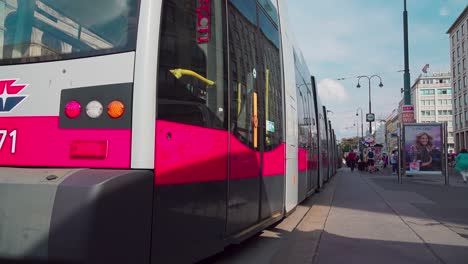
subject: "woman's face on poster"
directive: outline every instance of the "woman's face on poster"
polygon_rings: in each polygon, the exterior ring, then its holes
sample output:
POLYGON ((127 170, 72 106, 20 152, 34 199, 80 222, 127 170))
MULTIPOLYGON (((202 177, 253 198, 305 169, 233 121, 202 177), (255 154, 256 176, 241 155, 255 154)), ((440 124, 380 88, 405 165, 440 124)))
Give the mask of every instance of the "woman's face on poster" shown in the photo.
POLYGON ((427 145, 429 140, 427 135, 423 134, 425 135, 422 135, 420 138, 420 144, 424 146, 427 145))

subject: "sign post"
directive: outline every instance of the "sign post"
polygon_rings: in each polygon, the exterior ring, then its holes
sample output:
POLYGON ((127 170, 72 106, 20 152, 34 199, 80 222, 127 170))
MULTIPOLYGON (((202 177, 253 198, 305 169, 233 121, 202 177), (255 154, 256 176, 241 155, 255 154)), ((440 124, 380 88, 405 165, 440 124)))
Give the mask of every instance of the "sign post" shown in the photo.
POLYGON ((373 113, 367 113, 366 116, 366 121, 369 122, 374 122, 375 120, 375 114, 373 113))
POLYGON ((402 150, 401 133, 401 125, 399 122, 397 125, 397 141, 398 149, 397 147, 398 155, 398 164, 397 168, 398 178, 398 183, 401 184, 402 184, 402 167, 403 169, 402 162, 402 150))
POLYGON ((448 126, 447 122, 444 122, 443 125, 444 144, 444 153, 443 160, 445 164, 445 185, 449 185, 448 159, 448 126))

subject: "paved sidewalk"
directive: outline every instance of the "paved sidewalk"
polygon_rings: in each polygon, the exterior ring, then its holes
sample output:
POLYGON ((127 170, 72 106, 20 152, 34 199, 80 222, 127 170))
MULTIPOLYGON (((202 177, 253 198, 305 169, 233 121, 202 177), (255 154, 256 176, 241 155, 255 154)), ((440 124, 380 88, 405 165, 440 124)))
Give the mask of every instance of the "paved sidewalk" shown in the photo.
POLYGON ((468 263, 468 241, 464 236, 468 230, 468 190, 467 186, 453 187, 447 187, 437 180, 426 183, 430 179, 416 178, 404 179, 404 184, 398 185, 396 177, 387 170, 373 174, 356 171, 352 173, 344 167, 334 179, 337 183, 332 203, 313 263, 468 263))
POLYGON ((266 230, 262 234, 229 249, 219 256, 210 259, 205 263, 256 263, 315 263, 340 263, 376 264, 412 263, 468 263, 468 185, 462 183, 461 178, 455 174, 451 180, 453 186, 444 186, 444 179, 439 176, 417 177, 405 178, 402 185, 397 183, 397 178, 389 169, 372 174, 356 171, 350 172, 348 168, 342 168, 321 192, 316 194, 297 207, 295 212, 278 224, 266 230))

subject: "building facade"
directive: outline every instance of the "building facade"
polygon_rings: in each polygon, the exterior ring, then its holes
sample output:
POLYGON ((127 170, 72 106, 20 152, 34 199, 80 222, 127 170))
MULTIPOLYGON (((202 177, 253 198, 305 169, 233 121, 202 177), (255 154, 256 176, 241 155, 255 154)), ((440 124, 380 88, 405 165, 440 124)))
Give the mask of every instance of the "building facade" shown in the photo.
POLYGON ((457 152, 464 148, 468 148, 468 103, 467 72, 468 72, 466 63, 468 50, 468 5, 456 20, 449 29, 448 32, 450 40, 450 50, 452 74, 453 100, 453 115, 455 139, 455 149, 457 152))
POLYGON ((422 74, 418 76, 411 88, 411 98, 414 109, 415 118, 417 123, 442 123, 447 122, 448 126, 448 151, 454 151, 453 119, 452 95, 453 93, 451 83, 451 72, 431 72, 433 73, 422 74))
POLYGON ((390 152, 398 148, 398 142, 396 135, 397 133, 398 123, 400 123, 400 117, 398 109, 402 108, 400 106, 399 108, 394 110, 393 111, 385 120, 385 141, 386 149, 387 153, 392 153, 390 152))

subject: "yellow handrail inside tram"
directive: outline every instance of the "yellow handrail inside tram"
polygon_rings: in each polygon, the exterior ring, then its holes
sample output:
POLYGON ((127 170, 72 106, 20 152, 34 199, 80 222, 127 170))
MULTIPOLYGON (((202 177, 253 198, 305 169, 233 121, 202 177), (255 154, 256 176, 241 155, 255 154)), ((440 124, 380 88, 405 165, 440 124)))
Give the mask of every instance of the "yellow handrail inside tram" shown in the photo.
POLYGON ((237 105, 238 109, 238 116, 240 115, 241 109, 241 103, 242 97, 241 88, 242 86, 240 82, 238 82, 238 107, 237 105))
POLYGON ((204 82, 209 85, 214 85, 215 83, 214 81, 210 80, 191 70, 186 69, 182 69, 178 68, 180 69, 173 69, 169 71, 178 79, 182 77, 184 75, 188 75, 196 78, 204 82))
POLYGON ((258 147, 258 115, 257 98, 257 94, 255 91, 252 96, 253 96, 253 136, 253 147, 256 148, 258 147))
MULTIPOLYGON (((266 69, 265 76, 266 74, 266 83, 265 100, 265 118, 267 122, 269 119, 269 69, 266 69)), ((268 130, 266 130, 266 134, 268 134, 268 130)))

